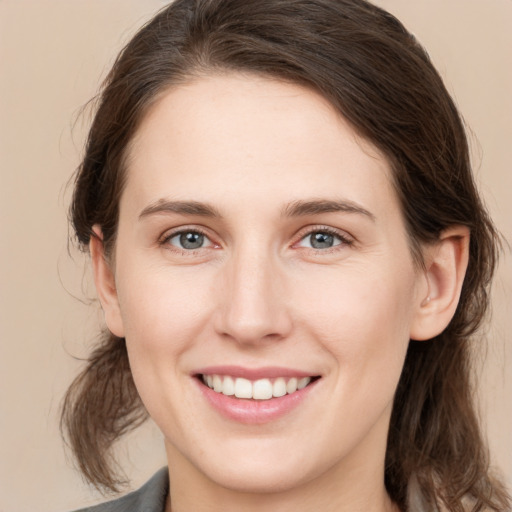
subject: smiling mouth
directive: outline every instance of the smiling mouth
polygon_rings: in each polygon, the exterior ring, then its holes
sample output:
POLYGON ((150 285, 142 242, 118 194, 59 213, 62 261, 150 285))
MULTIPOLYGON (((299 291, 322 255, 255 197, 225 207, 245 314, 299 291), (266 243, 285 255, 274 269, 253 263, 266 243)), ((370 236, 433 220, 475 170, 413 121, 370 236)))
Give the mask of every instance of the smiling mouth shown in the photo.
POLYGON ((242 399, 267 400, 293 394, 303 389, 320 377, 293 377, 289 378, 285 377, 280 377, 269 379, 265 378, 252 381, 248 379, 226 375, 208 375, 202 374, 198 376, 202 383, 217 393, 242 399))

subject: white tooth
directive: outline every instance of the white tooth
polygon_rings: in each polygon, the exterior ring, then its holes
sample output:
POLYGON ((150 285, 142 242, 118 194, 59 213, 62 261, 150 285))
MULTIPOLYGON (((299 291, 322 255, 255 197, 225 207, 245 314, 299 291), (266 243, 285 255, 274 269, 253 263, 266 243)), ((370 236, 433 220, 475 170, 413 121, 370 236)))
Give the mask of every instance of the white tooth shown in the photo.
POLYGON ((206 377, 206 381, 208 386, 213 389, 213 379, 212 375, 207 375, 206 377))
POLYGON ((222 392, 222 377, 221 377, 218 375, 214 375, 213 378, 213 387, 214 391, 218 392, 222 392))
POLYGON ((225 376, 223 380, 222 393, 225 395, 230 396, 235 394, 235 384, 232 378, 228 376, 225 376))
POLYGON ((287 391, 287 386, 285 381, 284 378, 277 378, 274 382, 272 388, 272 395, 275 397, 280 397, 286 395, 287 391))
POLYGON ((273 387, 271 382, 267 379, 261 379, 254 382, 253 387, 253 399, 264 400, 272 398, 273 387))
POLYGON ((297 385, 298 381, 297 378, 291 378, 288 382, 286 386, 286 390, 288 394, 290 394, 296 391, 297 391, 297 385))
POLYGON ((308 385, 310 383, 311 379, 312 378, 306 377, 304 377, 299 380, 297 384, 297 388, 298 390, 302 389, 308 385))
POLYGON ((235 396, 238 398, 252 398, 253 394, 252 385, 251 381, 243 378, 236 378, 235 385, 235 396))

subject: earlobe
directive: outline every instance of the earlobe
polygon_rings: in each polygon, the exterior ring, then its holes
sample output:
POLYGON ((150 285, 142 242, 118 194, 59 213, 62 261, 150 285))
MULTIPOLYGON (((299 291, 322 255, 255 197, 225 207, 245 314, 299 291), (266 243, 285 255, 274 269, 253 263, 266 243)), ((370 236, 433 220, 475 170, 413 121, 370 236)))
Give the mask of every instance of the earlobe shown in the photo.
POLYGON ((114 273, 112 268, 105 254, 101 229, 98 225, 93 226, 94 235, 90 237, 89 247, 93 269, 94 280, 100 302, 105 315, 105 319, 108 329, 115 335, 119 337, 124 337, 124 329, 119 304, 114 273))
POLYGON ((456 311, 468 263, 470 233, 468 228, 464 226, 454 226, 442 232, 439 241, 426 249, 425 260, 425 276, 427 283, 427 291, 424 297, 420 297, 418 307, 411 326, 410 338, 416 340, 428 340, 438 335, 447 327, 456 311))

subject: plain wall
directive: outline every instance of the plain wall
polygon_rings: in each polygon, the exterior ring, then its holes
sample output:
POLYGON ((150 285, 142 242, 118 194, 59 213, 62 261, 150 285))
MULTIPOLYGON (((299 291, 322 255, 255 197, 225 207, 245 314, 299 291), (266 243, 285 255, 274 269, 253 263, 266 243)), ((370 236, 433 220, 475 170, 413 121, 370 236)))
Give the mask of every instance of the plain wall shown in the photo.
MULTIPOLYGON (((60 512, 101 501, 101 497, 86 486, 65 454, 58 427, 58 410, 64 391, 81 365, 77 358, 85 356, 101 323, 85 258, 74 251, 68 256, 66 211, 71 190, 66 185, 78 163, 88 118, 78 118, 79 108, 93 96, 117 52, 135 30, 166 2, 151 0, 0 0, 0 512, 60 512)), ((497 224, 507 239, 512 241, 512 29, 512 0, 379 0, 379 4, 396 14, 427 48, 472 131, 472 147, 478 183, 497 224)), ((483 419, 486 423, 493 459, 512 487, 512 270, 510 249, 506 249, 495 284, 493 326, 489 336, 487 361, 482 372, 480 387, 483 419)), ((161 435, 150 423, 120 446, 123 462, 135 488, 147 479, 156 469, 165 464, 161 435)))

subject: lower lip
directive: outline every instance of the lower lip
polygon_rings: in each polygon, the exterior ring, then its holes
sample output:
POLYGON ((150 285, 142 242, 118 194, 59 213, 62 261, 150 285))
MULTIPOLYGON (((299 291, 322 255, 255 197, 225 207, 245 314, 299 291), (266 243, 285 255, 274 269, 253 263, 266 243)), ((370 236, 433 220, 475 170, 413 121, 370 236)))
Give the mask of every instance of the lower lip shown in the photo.
POLYGON ((221 393, 217 393, 202 383, 199 379, 195 379, 203 395, 210 404, 215 409, 228 419, 247 424, 263 424, 277 419, 287 414, 300 405, 316 385, 319 379, 312 382, 306 387, 291 394, 266 400, 244 399, 240 399, 233 396, 227 396, 221 393))

